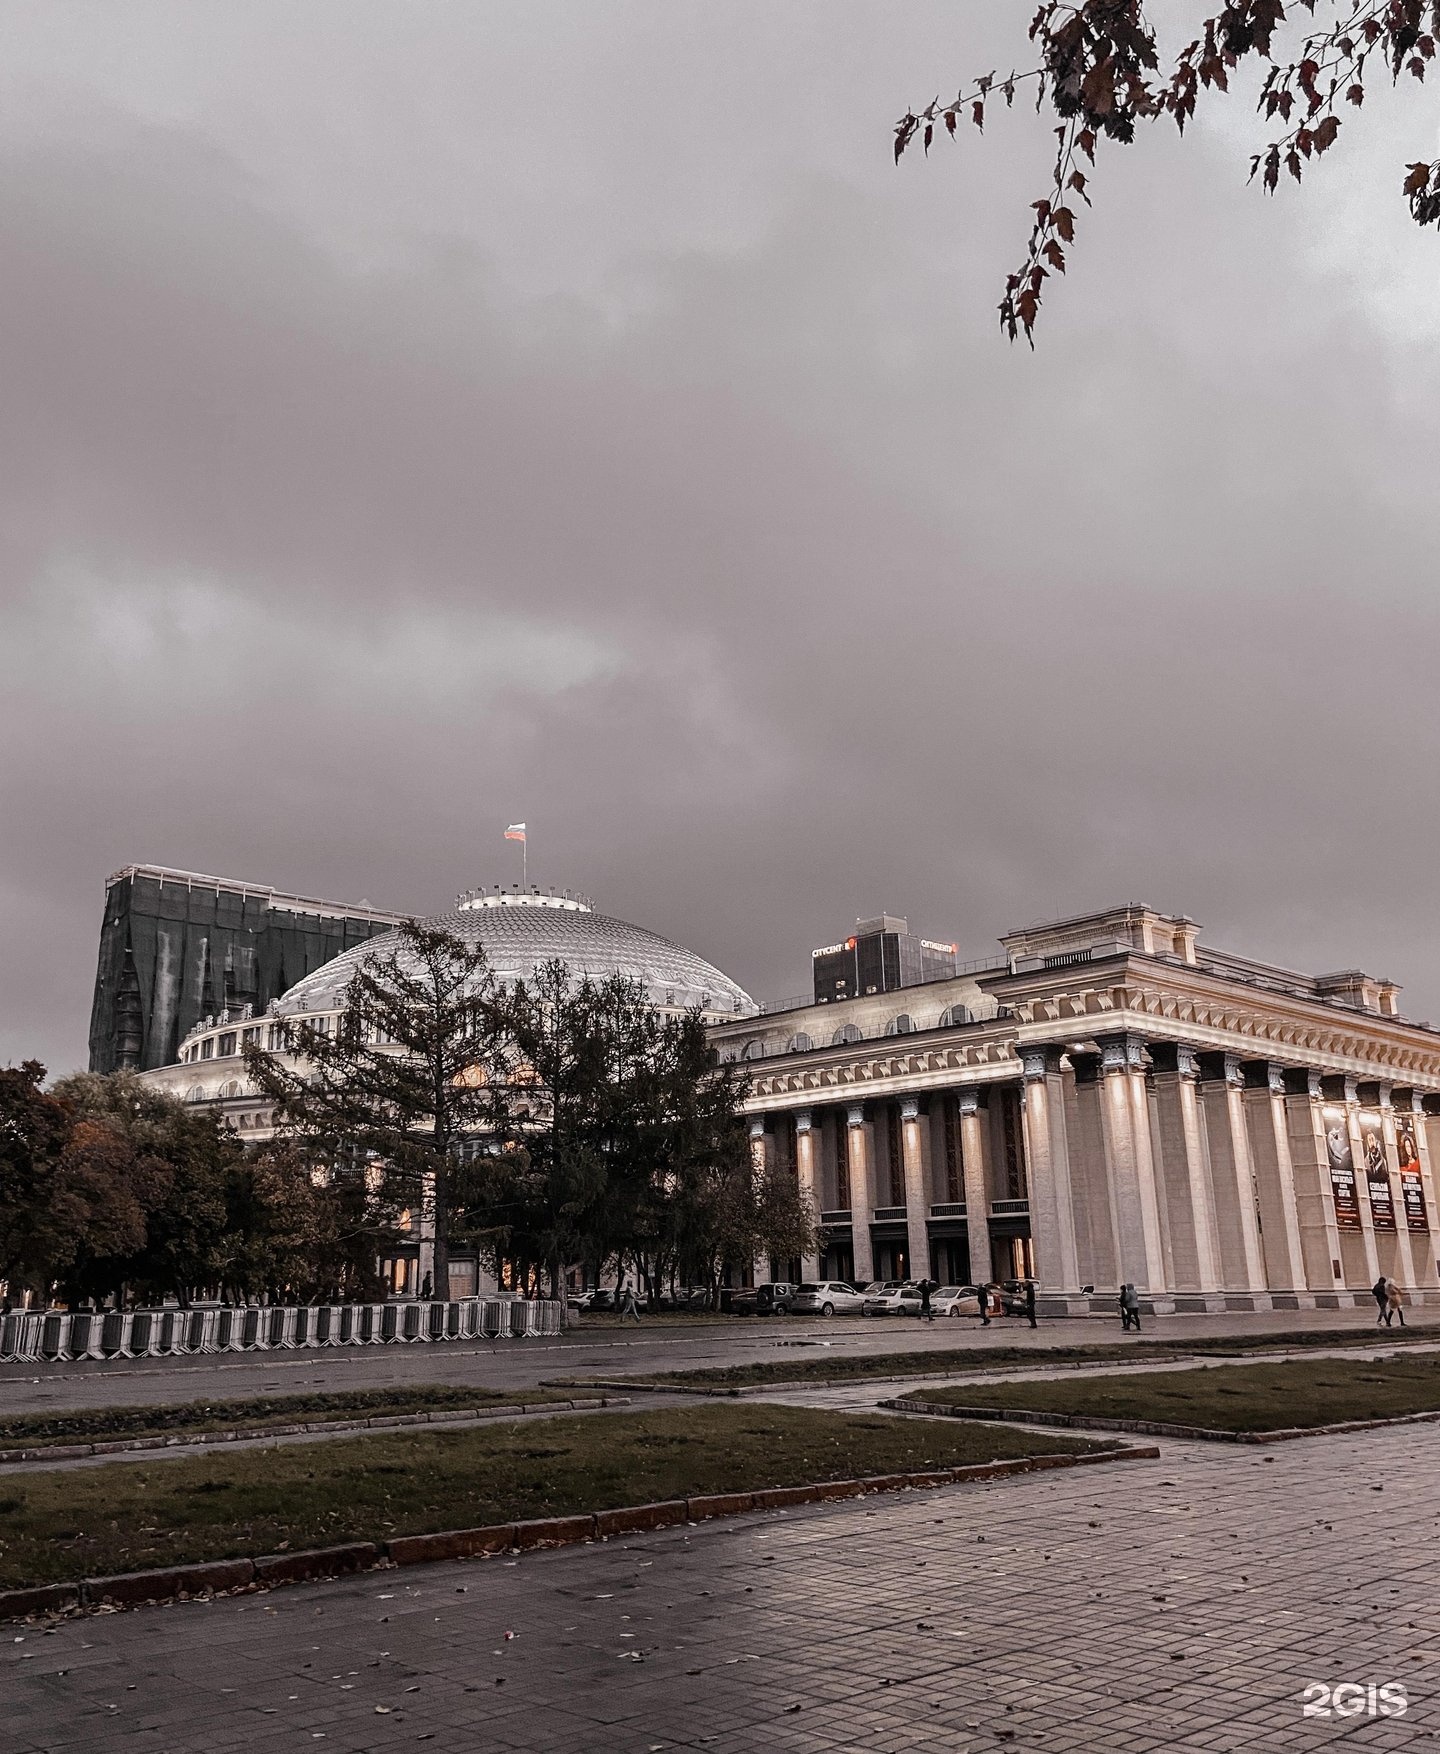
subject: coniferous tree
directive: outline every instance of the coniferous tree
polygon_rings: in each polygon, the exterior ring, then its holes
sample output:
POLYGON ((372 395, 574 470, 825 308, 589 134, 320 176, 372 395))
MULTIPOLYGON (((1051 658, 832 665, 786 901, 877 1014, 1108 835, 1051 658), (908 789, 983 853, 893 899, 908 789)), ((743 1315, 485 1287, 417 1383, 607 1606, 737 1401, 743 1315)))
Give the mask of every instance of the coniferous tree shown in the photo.
POLYGON ((504 995, 483 949, 442 928, 410 920, 398 928, 399 945, 388 953, 375 952, 360 962, 346 990, 345 1009, 329 1033, 295 1015, 282 1021, 286 1058, 252 1046, 246 1050, 246 1067, 258 1090, 273 1102, 280 1134, 300 1141, 336 1178, 363 1176, 378 1232, 392 1212, 404 1207, 431 1225, 434 1249, 433 1294, 448 1300, 450 1238, 466 1222, 474 1178, 466 1162, 474 1140, 508 1137, 514 1051, 504 995))

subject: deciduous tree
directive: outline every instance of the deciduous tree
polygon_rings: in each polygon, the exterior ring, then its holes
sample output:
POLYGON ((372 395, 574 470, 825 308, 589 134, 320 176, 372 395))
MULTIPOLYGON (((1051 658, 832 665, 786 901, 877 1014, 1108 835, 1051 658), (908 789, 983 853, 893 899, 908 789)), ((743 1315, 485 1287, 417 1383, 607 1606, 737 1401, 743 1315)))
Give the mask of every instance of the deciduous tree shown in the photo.
MULTIPOLYGON (((1233 79, 1253 67, 1259 84, 1258 108, 1272 134, 1251 161, 1250 175, 1272 194, 1283 177, 1300 183, 1308 167, 1348 132, 1376 81, 1425 81, 1440 40, 1440 0, 1237 0, 1213 10, 1190 1, 1173 9, 1186 17, 1184 48, 1162 54, 1146 0, 1042 0, 1029 25, 1033 62, 1021 71, 981 73, 949 99, 936 98, 901 117, 895 128, 895 160, 917 141, 927 154, 939 131, 953 140, 963 126, 982 129, 999 105, 1010 108, 1019 94, 1052 118, 1057 144, 1050 189, 1032 204, 1033 218, 1025 258, 1007 280, 998 315, 1006 335, 1032 337, 1047 279, 1065 272, 1081 208, 1091 203, 1091 180, 1099 149, 1134 144, 1145 124, 1169 120, 1183 133, 1204 97, 1229 91, 1233 79)), ((1417 225, 1440 223, 1440 160, 1421 157, 1405 165, 1400 191, 1417 225)))

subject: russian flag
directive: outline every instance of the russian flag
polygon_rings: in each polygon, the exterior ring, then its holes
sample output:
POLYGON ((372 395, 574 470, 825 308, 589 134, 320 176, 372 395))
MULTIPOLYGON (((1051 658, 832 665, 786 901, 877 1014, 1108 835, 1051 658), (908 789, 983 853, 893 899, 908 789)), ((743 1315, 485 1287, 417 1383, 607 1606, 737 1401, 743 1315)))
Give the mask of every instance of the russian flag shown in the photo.
POLYGON ((508 840, 524 843, 526 839, 526 823, 511 824, 506 828, 504 838, 508 840))

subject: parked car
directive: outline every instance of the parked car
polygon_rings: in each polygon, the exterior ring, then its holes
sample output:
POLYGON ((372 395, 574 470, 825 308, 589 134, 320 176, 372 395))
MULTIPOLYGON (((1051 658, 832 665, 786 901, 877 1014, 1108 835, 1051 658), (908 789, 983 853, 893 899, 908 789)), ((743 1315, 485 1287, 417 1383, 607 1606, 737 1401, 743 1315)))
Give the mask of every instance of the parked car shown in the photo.
POLYGON ((839 1314, 856 1314, 862 1312, 866 1295, 847 1282, 825 1281, 801 1283, 796 1289, 789 1306, 791 1314, 817 1314, 827 1317, 839 1314))
POLYGON ((613 1288, 600 1287, 594 1290, 589 1307, 594 1312, 608 1311, 613 1312, 618 1306, 615 1292, 613 1288))
POLYGON ((788 1313, 797 1289, 796 1285, 788 1282, 774 1282, 757 1287, 756 1310, 757 1315, 775 1315, 788 1313))
POLYGON ((578 1291, 572 1291, 567 1294, 567 1305, 571 1310, 580 1311, 588 1310, 592 1307, 595 1294, 593 1289, 578 1291))
POLYGON ((971 1285, 959 1286, 943 1286, 931 1294, 931 1308, 937 1316, 959 1317, 979 1314, 979 1304, 977 1287, 971 1285))
POLYGON ((1001 1282, 995 1289, 1001 1309, 1006 1315, 1022 1315, 1026 1314, 1027 1286, 1031 1281, 1015 1279, 1009 1279, 1001 1282))
POLYGON ((878 1293, 867 1294, 863 1302, 861 1314, 867 1316, 875 1316, 893 1314, 918 1314, 921 1307, 921 1294, 917 1285, 911 1282, 887 1282, 878 1293))

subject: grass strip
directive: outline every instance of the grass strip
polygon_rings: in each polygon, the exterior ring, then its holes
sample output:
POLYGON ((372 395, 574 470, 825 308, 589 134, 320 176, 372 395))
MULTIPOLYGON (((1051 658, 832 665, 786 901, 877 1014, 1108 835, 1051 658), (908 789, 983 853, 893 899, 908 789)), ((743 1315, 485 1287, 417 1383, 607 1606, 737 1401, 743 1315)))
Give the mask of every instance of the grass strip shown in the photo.
POLYGON ((646 1383, 725 1387, 791 1383, 846 1381, 908 1375, 1012 1369, 1018 1365, 1038 1366, 1186 1356, 1244 1357, 1247 1353, 1336 1347, 1431 1343, 1440 1340, 1440 1326, 1407 1328, 1404 1338, 1389 1331, 1379 1336, 1372 1326, 1362 1330, 1340 1329, 1078 1345, 1046 1345, 1042 1338, 1029 1345, 903 1351, 867 1355, 800 1357, 646 1375, 646 1383))
POLYGON ((1039 1432, 728 1402, 629 1414, 559 1416, 546 1422, 333 1439, 325 1444, 202 1454, 152 1465, 128 1463, 10 1477, 0 1500, 0 1589, 170 1565, 594 1511, 700 1494, 742 1491, 1117 1446, 1039 1432))
POLYGON ((499 1391, 458 1386, 421 1384, 400 1388, 317 1392, 223 1400, 202 1400, 171 1405, 89 1409, 49 1414, 16 1415, 0 1420, 0 1449, 47 1446, 107 1440, 211 1432, 243 1427, 250 1429, 306 1422, 498 1405, 571 1398, 555 1390, 533 1389, 499 1391))
POLYGON ((1374 1361, 1328 1359, 1204 1367, 1181 1371, 996 1384, 969 1384, 924 1390, 925 1402, 940 1405, 1005 1409, 1111 1419, 1152 1421, 1234 1433, 1303 1429, 1344 1422, 1392 1418, 1440 1410, 1440 1358, 1417 1356, 1374 1361))

